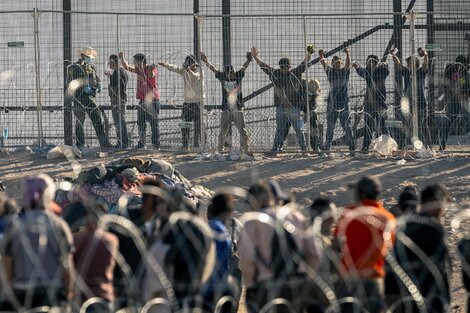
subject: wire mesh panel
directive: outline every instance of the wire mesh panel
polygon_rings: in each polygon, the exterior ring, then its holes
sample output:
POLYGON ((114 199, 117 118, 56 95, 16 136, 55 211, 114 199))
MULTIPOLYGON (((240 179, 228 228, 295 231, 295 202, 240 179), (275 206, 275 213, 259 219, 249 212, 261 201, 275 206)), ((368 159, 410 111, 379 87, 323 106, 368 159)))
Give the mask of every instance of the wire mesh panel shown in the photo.
POLYGON ((34 32, 32 11, 21 13, 4 13, 0 14, 2 21, 0 28, 1 36, 1 54, 0 58, 1 74, 0 83, 1 97, 0 126, 2 130, 1 142, 1 146, 30 145, 37 141, 38 135, 38 127, 35 108, 36 106, 35 79, 34 46, 34 32))
MULTIPOLYGON (((192 3, 163 1, 156 9, 149 1, 129 1, 118 7, 110 0, 94 4, 90 2, 72 2, 71 13, 63 13, 60 3, 35 3, 49 10, 38 13, 37 61, 34 48, 34 19, 31 13, 14 13, 2 23, 4 31, 2 90, 3 94, 2 128, 5 132, 2 145, 11 146, 40 144, 57 144, 63 141, 76 145, 76 129, 83 125, 85 146, 98 146, 103 136, 109 139, 109 146, 117 145, 121 124, 114 120, 108 90, 109 55, 122 53, 132 67, 134 54, 143 53, 149 65, 157 65, 156 87, 160 98, 158 115, 160 136, 157 147, 176 149, 184 146, 182 136, 190 128, 190 142, 197 133, 200 122, 182 121, 182 105, 186 100, 183 76, 171 72, 157 63, 182 65, 187 56, 195 53, 199 46, 218 70, 229 64, 237 71, 246 60, 246 55, 253 45, 258 48, 260 59, 276 68, 281 57, 289 57, 293 67, 301 63, 305 55, 306 44, 313 44, 316 50, 302 78, 319 80, 321 93, 316 102, 318 145, 329 150, 351 145, 344 123, 349 123, 353 131, 355 147, 360 150, 364 134, 373 138, 381 134, 388 134, 397 141, 400 148, 416 143, 436 149, 464 150, 469 142, 468 93, 456 63, 468 64, 468 41, 465 34, 470 30, 467 4, 456 1, 449 6, 436 0, 433 8, 425 1, 412 1, 408 3, 358 1, 342 1, 336 5, 313 6, 307 1, 288 3, 277 1, 260 1, 255 3, 222 1, 217 3, 202 1, 192 3), (325 50, 325 62, 330 65, 333 58, 340 57, 346 63, 345 47, 350 49, 351 61, 364 65, 368 56, 386 57, 389 73, 385 81, 386 107, 372 125, 362 110, 367 89, 366 80, 358 76, 355 69, 351 69, 348 83, 349 111, 343 119, 341 111, 327 109, 331 86, 318 56, 319 49, 325 50), (95 100, 99 113, 99 123, 87 117, 78 118, 66 104, 63 91, 66 74, 62 62, 76 62, 80 56, 79 49, 90 45, 98 54, 93 61, 102 88, 95 100), (413 54, 418 59, 417 70, 424 67, 424 55, 416 49, 428 47, 427 72, 423 79, 418 77, 418 104, 414 104, 412 96, 413 75, 409 75, 407 58, 413 54), (7 41, 15 45, 15 41, 24 41, 24 48, 7 47, 7 41), (418 107, 416 121, 412 107, 425 102, 425 110, 418 107), (416 11, 413 30, 410 22, 412 10, 416 11), (460 94, 456 94, 454 81, 459 81, 460 94), (97 135, 96 127, 102 127, 104 135, 97 135), (338 118, 335 124, 333 115, 327 113, 336 111, 338 118), (390 50, 394 50, 397 58, 390 56, 390 50), (41 104, 40 115, 34 108, 41 104), (425 13, 432 8, 436 13, 425 13)), ((250 146, 255 150, 272 149, 277 123, 273 88, 269 88, 271 82, 254 60, 246 70, 242 91, 245 101, 244 115, 250 146)), ((204 111, 202 115, 207 150, 217 150, 219 145, 223 93, 220 83, 210 69, 202 64, 205 86, 204 111)), ((139 100, 137 96, 138 75, 128 72, 125 124, 128 129, 130 146, 138 146, 140 141, 138 122, 139 100)), ((240 138, 236 125, 231 123, 224 145, 238 147, 240 138)), ((299 149, 298 137, 292 126, 282 146, 299 149)), ((147 125, 145 141, 152 141, 152 125, 147 125)), ((24 8, 24 4, 10 5, 11 9, 24 8)), ((303 130, 307 136, 310 130, 306 125, 303 130)), ((305 112, 302 123, 309 122, 305 112)))

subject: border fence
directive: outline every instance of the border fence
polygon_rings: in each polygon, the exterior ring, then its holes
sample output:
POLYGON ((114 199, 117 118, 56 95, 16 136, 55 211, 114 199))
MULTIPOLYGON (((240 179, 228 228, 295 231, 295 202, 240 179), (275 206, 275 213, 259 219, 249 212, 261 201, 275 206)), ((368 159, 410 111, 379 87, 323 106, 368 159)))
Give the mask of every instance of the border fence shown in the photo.
MULTIPOLYGON (((253 14, 241 14, 222 8, 222 14, 202 13, 134 13, 94 12, 59 10, 0 11, 2 39, 0 61, 0 127, 3 131, 0 137, 0 146, 7 148, 36 145, 75 144, 75 126, 77 121, 63 93, 67 67, 79 57, 78 49, 85 45, 91 45, 97 52, 95 63, 103 89, 96 97, 104 122, 105 130, 113 145, 117 143, 116 135, 107 88, 109 81, 104 74, 108 67, 108 56, 123 51, 128 61, 138 52, 145 54, 150 63, 165 63, 182 64, 187 55, 194 53, 199 60, 201 50, 219 70, 232 63, 236 70, 245 62, 246 53, 255 45, 262 60, 276 68, 280 57, 289 57, 293 66, 302 62, 307 44, 314 44, 316 50, 303 77, 307 79, 319 79, 322 93, 316 105, 322 143, 327 129, 327 102, 329 85, 318 57, 318 49, 324 49, 329 64, 332 56, 338 55, 345 59, 344 48, 350 48, 352 60, 364 64, 368 55, 386 56, 392 48, 398 48, 397 57, 404 60, 412 54, 418 57, 417 47, 427 48, 429 56, 429 70, 425 83, 427 110, 418 113, 426 115, 432 142, 436 150, 444 136, 447 140, 447 150, 470 151, 470 108, 467 96, 459 101, 458 109, 451 109, 443 88, 449 64, 453 64, 458 55, 468 56, 470 52, 465 36, 470 30, 470 12, 414 12, 412 6, 403 10, 401 6, 391 13, 253 14)), ((242 89, 245 102, 245 115, 250 145, 255 152, 271 149, 276 129, 276 112, 273 101, 273 89, 269 79, 253 60, 246 71, 242 89)), ((159 114, 161 149, 181 149, 181 106, 184 101, 182 78, 157 65, 161 109, 159 114)), ((416 137, 422 116, 411 121, 407 127, 403 118, 403 80, 390 56, 387 60, 390 70, 386 83, 387 96, 386 127, 401 147, 410 144, 411 135, 402 135, 406 126, 416 137)), ((205 97, 202 128, 206 150, 216 150, 221 116, 222 89, 220 83, 206 66, 201 63, 204 74, 205 97)), ((349 117, 358 147, 364 134, 363 105, 366 83, 351 69, 349 82, 350 110, 349 117)), ((136 86, 136 75, 128 73, 126 119, 132 147, 138 142, 136 86)), ((88 117, 84 126, 87 146, 98 146, 98 139, 88 117)), ((337 122, 333 144, 339 147, 345 145, 344 131, 337 122)), ((286 139, 286 146, 298 149, 293 129, 286 139)), ((239 140, 238 131, 233 126, 232 144, 237 147, 239 140)), ((309 127, 304 127, 304 133, 309 134, 309 127)))

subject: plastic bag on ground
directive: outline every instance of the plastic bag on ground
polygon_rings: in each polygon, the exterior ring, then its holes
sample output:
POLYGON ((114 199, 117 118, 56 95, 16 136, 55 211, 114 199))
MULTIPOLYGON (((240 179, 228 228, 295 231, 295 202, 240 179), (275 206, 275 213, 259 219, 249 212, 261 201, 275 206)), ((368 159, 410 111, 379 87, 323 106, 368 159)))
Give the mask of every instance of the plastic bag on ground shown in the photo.
POLYGON ((392 155, 393 152, 398 150, 398 145, 396 141, 392 138, 387 135, 382 135, 376 139, 372 141, 373 150, 377 152, 381 155, 384 156, 388 156, 392 155))
POLYGON ((48 160, 53 159, 59 159, 63 158, 70 159, 78 158, 80 159, 82 158, 82 154, 80 150, 76 147, 71 146, 67 145, 59 145, 49 150, 46 157, 48 160))

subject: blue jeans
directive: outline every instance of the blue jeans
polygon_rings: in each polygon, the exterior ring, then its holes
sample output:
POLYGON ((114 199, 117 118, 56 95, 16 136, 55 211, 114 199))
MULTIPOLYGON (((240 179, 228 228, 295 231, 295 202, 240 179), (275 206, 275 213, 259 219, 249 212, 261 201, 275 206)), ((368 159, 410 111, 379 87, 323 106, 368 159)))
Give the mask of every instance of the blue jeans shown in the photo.
POLYGON ((305 135, 302 128, 301 117, 301 113, 300 109, 296 108, 286 108, 279 106, 276 109, 276 131, 274 139, 273 147, 272 151, 278 151, 283 144, 284 139, 284 135, 288 130, 291 124, 296 133, 299 145, 302 151, 306 151, 306 142, 305 135))
POLYGON ((333 139, 335 129, 338 116, 342 127, 345 132, 346 139, 350 150, 352 151, 355 150, 355 143, 351 127, 349 109, 348 103, 345 104, 343 103, 328 102, 327 109, 327 127, 325 143, 324 150, 330 150, 331 143, 333 139))
POLYGON ((140 101, 137 111, 137 120, 139 136, 139 140, 142 145, 146 146, 146 136, 147 122, 149 122, 151 127, 151 138, 152 144, 156 147, 160 147, 159 119, 159 113, 160 105, 159 100, 154 100, 150 102, 140 101))

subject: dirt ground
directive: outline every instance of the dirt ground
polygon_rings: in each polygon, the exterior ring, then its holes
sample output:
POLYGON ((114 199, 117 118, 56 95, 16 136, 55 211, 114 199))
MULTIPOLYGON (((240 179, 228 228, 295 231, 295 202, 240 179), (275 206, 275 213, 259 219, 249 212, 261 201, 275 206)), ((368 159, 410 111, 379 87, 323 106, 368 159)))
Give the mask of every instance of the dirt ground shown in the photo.
MULTIPOLYGON (((77 161, 83 169, 131 155, 164 159, 172 163, 182 174, 193 182, 214 190, 222 186, 230 186, 247 187, 253 180, 270 178, 278 180, 283 188, 296 194, 299 202, 307 206, 316 196, 328 196, 340 206, 344 206, 352 201, 352 193, 347 187, 348 183, 355 181, 365 174, 375 175, 381 179, 384 186, 383 200, 386 207, 396 203, 395 199, 404 185, 415 185, 420 189, 433 182, 440 182, 449 189, 455 202, 449 208, 446 215, 446 222, 449 232, 449 242, 452 248, 454 276, 452 281, 453 299, 451 312, 465 312, 466 303, 465 291, 460 280, 459 263, 455 251, 455 244, 462 233, 470 231, 468 221, 458 229, 452 229, 449 224, 463 209, 470 209, 470 154, 454 154, 423 160, 408 160, 402 165, 397 164, 397 159, 373 156, 347 157, 337 154, 329 158, 321 158, 317 156, 284 155, 274 158, 263 158, 259 160, 241 161, 198 160, 194 154, 180 154, 165 152, 120 151, 111 153, 105 158, 97 158, 93 153, 77 161)), ((64 159, 58 160, 47 160, 44 154, 32 154, 28 150, 9 153, 0 153, 0 178, 11 197, 19 198, 21 193, 21 182, 26 176, 37 173, 48 173, 55 178, 72 172, 72 163, 64 159)))

